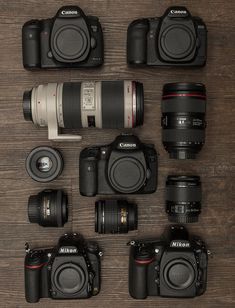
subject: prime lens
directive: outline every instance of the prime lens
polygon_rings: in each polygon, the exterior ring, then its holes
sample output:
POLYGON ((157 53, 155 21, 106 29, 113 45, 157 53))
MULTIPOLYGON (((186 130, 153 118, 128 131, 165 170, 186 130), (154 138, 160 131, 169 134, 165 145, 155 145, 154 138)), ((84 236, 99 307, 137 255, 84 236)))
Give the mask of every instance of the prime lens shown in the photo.
POLYGON ((26 159, 26 170, 30 177, 36 181, 46 183, 44 182, 49 182, 55 180, 62 172, 64 164, 63 162, 63 158, 61 154, 57 149, 45 146, 40 146, 33 149, 29 154, 26 159))
POLYGON ((30 91, 25 92, 23 98, 23 111, 25 120, 30 121, 39 126, 48 126, 49 135, 55 138, 58 133, 58 128, 78 129, 85 127, 110 128, 114 129, 119 128, 131 128, 139 126, 143 124, 144 114, 144 97, 143 84, 135 81, 129 81, 101 81, 97 82, 93 81, 81 82, 51 83, 35 87, 30 91))
POLYGON ((28 204, 28 218, 31 223, 37 223, 41 226, 46 227, 62 227, 68 220, 68 204, 67 195, 61 190, 44 190, 37 195, 33 195, 29 197, 28 204))
POLYGON ((129 203, 124 200, 101 200, 96 202, 95 209, 95 232, 102 234, 113 233, 126 233, 129 231, 136 230, 138 223, 137 205, 129 203))
POLYGON ((205 142, 205 133, 206 123, 205 119, 206 107, 206 89, 204 85, 200 83, 170 83, 164 85, 163 89, 162 104, 162 141, 166 151, 170 153, 170 158, 183 159, 193 159, 201 149, 205 142))
POLYGON ((169 221, 173 222, 182 223, 192 223, 198 221, 198 217, 201 212, 201 202, 202 196, 200 176, 173 175, 167 176, 166 187, 166 212, 168 215, 169 221))

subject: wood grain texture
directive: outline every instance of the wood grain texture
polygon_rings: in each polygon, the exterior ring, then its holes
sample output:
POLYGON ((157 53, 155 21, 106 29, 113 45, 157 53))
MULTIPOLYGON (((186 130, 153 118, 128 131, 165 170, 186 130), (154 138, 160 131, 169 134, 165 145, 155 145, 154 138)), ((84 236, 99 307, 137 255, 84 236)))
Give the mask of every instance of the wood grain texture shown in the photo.
POLYGON ((138 308, 142 307, 181 308, 235 307, 235 244, 234 237, 235 227, 234 192, 235 156, 234 131, 235 69, 234 52, 235 48, 234 1, 211 0, 205 1, 182 0, 176 4, 186 5, 194 15, 201 16, 208 26, 208 62, 206 67, 202 69, 146 68, 136 69, 128 68, 126 64, 126 30, 129 23, 136 18, 152 16, 160 16, 169 5, 173 5, 176 1, 104 0, 70 0, 69 4, 79 4, 86 13, 99 16, 104 30, 105 52, 105 63, 102 68, 93 70, 74 70, 27 72, 22 68, 21 49, 21 28, 24 22, 33 18, 48 18, 53 16, 61 5, 68 4, 64 1, 10 0, 6 1, 0 0, 0 158, 0 230, 1 234, 0 247, 0 307, 79 307, 100 308, 113 307, 138 308), (84 140, 79 143, 54 143, 47 141, 47 129, 38 129, 23 120, 21 103, 23 91, 41 83, 71 81, 121 79, 125 78, 135 79, 144 82, 145 94, 145 125, 133 131, 144 141, 154 143, 159 153, 159 186, 157 192, 152 195, 142 196, 133 196, 129 199, 137 202, 139 209, 139 230, 124 236, 98 236, 94 231, 94 201, 98 198, 84 198, 79 195, 78 168, 79 151, 85 146, 112 141, 119 131, 115 130, 80 130, 84 140), (135 301, 128 295, 128 249, 125 244, 131 238, 144 235, 159 236, 168 223, 164 210, 164 195, 165 179, 169 173, 191 173, 200 175, 203 183, 203 210, 198 223, 188 226, 189 231, 202 235, 215 256, 209 260, 208 290, 202 297, 188 300, 157 298, 149 298, 145 301, 135 301), (102 264, 102 290, 98 296, 85 301, 55 301, 46 298, 35 305, 26 304, 24 297, 24 280, 23 275, 24 245, 27 240, 34 246, 38 246, 55 244, 59 236, 64 232, 70 230, 82 232, 87 238, 97 239, 104 252, 102 264), (161 89, 165 82, 188 81, 205 82, 208 92, 206 143, 203 149, 195 161, 180 161, 170 160, 161 143, 160 110, 161 89), (69 221, 63 229, 47 229, 28 223, 26 210, 28 196, 49 187, 54 188, 64 188, 69 195, 70 213, 69 221), (52 145, 61 150, 65 160, 64 172, 59 179, 48 185, 39 184, 31 180, 26 173, 24 166, 26 156, 32 148, 41 145, 52 145))

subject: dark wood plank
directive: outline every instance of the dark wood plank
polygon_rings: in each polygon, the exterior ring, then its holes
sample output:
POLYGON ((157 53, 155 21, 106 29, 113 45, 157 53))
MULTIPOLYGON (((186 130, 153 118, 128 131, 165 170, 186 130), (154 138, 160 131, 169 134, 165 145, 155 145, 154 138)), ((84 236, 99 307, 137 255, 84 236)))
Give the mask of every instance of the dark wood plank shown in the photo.
POLYGON ((234 52, 235 48, 234 1, 211 0, 205 1, 182 0, 180 4, 187 6, 194 15, 201 16, 207 24, 209 33, 208 64, 202 69, 144 68, 134 70, 126 66, 126 30, 130 21, 136 18, 151 16, 160 16, 169 5, 175 4, 175 1, 103 0, 70 0, 70 4, 79 4, 87 14, 99 15, 104 30, 105 48, 105 64, 101 69, 29 72, 22 69, 21 50, 21 28, 23 23, 32 18, 43 18, 52 17, 60 6, 67 3, 63 1, 10 0, 12 1, 0 1, 0 39, 1 43, 0 54, 0 199, 0 230, 2 237, 0 243, 0 307, 32 307, 25 302, 23 273, 24 245, 27 240, 35 247, 54 244, 62 233, 70 230, 82 232, 87 238, 97 239, 104 252, 102 264, 102 290, 99 296, 83 301, 54 301, 46 299, 34 306, 41 307, 122 307, 159 307, 164 308, 177 307, 235 307, 235 278, 234 203, 235 195, 234 178, 235 170, 234 117, 235 111, 234 102, 235 98, 234 75, 235 69, 234 52), (159 153, 159 190, 151 196, 133 196, 128 199, 139 203, 139 230, 125 236, 97 235, 94 231, 94 201, 98 198, 84 198, 79 195, 78 166, 79 151, 84 147, 96 143, 110 143, 119 132, 118 130, 80 130, 83 140, 79 143, 55 143, 48 141, 46 129, 38 129, 23 120, 21 103, 23 91, 41 83, 84 80, 125 79, 136 79, 144 83, 145 91, 145 123, 143 127, 133 130, 143 141, 155 143, 159 153), (154 235, 159 236, 168 223, 164 210, 164 197, 165 179, 168 174, 183 172, 200 174, 203 184, 203 210, 198 223, 187 227, 191 232, 203 236, 215 256, 209 260, 208 289, 203 297, 186 300, 158 298, 149 298, 145 301, 135 301, 128 295, 128 250, 126 243, 131 237, 154 235), (174 81, 197 81, 206 83, 208 94, 207 119, 208 123, 206 144, 198 157, 195 161, 175 161, 169 159, 161 144, 160 111, 161 90, 164 83, 174 81), (69 195, 70 212, 69 221, 63 229, 48 229, 29 224, 27 220, 27 200, 29 195, 36 193, 47 187, 54 188, 63 188, 69 195), (24 167, 26 156, 32 148, 39 145, 52 145, 60 149, 65 159, 65 168, 62 176, 51 184, 45 185, 34 182, 28 177, 24 167))

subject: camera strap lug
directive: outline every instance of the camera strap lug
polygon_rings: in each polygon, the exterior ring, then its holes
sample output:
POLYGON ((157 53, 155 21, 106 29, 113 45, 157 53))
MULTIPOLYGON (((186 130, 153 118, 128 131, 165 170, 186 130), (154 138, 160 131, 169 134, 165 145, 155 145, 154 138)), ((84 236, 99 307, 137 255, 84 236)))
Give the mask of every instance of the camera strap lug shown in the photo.
POLYGON ((31 250, 29 246, 29 243, 26 242, 25 245, 25 250, 26 254, 29 254, 31 250))
POLYGON ((211 250, 208 249, 207 252, 208 257, 213 258, 213 254, 211 250))

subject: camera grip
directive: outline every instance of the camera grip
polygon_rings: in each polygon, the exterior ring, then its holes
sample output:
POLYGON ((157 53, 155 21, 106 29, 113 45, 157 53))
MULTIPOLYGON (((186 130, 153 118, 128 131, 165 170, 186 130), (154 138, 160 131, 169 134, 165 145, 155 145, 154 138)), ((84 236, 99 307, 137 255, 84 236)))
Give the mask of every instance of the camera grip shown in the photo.
POLYGON ((127 35, 127 62, 130 64, 145 64, 147 60, 147 35, 149 28, 149 23, 147 19, 140 19, 142 20, 137 20, 131 23, 128 28, 127 35))
POLYGON ((40 297, 40 267, 41 266, 37 265, 34 266, 27 263, 25 265, 25 297, 27 302, 31 303, 35 303, 39 301, 40 297))
POLYGON ((95 157, 89 157, 81 159, 80 160, 80 169, 79 167, 80 173, 80 182, 79 180, 80 186, 80 191, 81 195, 91 197, 91 196, 95 196, 97 192, 97 161, 95 157))
POLYGON ((144 299, 146 298, 148 294, 147 289, 147 266, 148 265, 144 264, 137 263, 134 257, 134 248, 131 248, 129 266, 129 292, 132 297, 136 299, 144 299))
POLYGON ((29 69, 37 68, 40 67, 41 63, 40 56, 40 22, 37 20, 33 20, 24 24, 23 28, 22 29, 22 42, 23 62, 24 68, 29 69))

